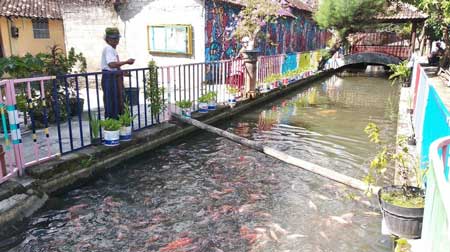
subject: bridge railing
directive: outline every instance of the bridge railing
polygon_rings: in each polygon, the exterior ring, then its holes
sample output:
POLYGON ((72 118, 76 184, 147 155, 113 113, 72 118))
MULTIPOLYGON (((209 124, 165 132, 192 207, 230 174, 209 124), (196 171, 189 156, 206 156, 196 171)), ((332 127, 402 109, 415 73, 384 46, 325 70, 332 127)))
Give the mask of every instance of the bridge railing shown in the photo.
POLYGON ((350 54, 362 53, 366 52, 381 53, 397 57, 403 60, 410 58, 411 52, 409 42, 403 38, 392 32, 377 32, 375 33, 359 33, 351 35, 353 41, 354 41, 350 49, 350 54))
POLYGON ((450 251, 450 193, 449 170, 448 158, 449 154, 450 137, 447 136, 434 141, 431 145, 429 153, 430 161, 430 167, 427 176, 427 182, 426 197, 422 233, 422 246, 424 252, 445 251, 450 251))
POLYGON ((399 58, 403 60, 405 60, 409 58, 411 54, 411 51, 409 46, 394 45, 390 46, 373 46, 359 45, 355 45, 351 47, 350 54, 362 53, 366 52, 381 53, 394 56, 399 58))

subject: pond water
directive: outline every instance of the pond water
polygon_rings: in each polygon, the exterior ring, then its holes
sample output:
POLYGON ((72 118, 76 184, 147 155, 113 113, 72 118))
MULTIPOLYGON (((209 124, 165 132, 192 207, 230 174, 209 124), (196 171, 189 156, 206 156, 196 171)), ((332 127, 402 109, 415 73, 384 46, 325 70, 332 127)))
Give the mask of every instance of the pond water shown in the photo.
MULTIPOLYGON (((20 234, 9 239, 9 248, 4 246, 0 251, 46 251, 134 252, 147 251, 170 252, 197 251, 202 252, 239 251, 325 251, 391 251, 391 239, 380 234, 380 216, 376 204, 361 193, 284 163, 228 140, 205 132, 200 132, 190 138, 149 153, 143 157, 123 164, 92 183, 50 200, 46 208, 33 216, 20 234)), ((398 92, 386 79, 361 77, 341 78, 334 76, 315 83, 289 96, 248 112, 219 126, 242 136, 257 140, 295 156, 357 178, 363 177, 374 151, 362 129, 370 120, 379 124, 388 136, 394 137, 396 126, 395 121, 398 92)))

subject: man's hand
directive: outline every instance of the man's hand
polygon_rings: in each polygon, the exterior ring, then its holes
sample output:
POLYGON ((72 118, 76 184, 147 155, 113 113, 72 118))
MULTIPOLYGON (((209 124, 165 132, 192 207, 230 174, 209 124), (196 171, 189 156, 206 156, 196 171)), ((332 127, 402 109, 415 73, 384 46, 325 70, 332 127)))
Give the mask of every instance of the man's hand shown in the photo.
POLYGON ((136 59, 131 58, 127 60, 126 63, 131 65, 134 64, 135 60, 136 59))

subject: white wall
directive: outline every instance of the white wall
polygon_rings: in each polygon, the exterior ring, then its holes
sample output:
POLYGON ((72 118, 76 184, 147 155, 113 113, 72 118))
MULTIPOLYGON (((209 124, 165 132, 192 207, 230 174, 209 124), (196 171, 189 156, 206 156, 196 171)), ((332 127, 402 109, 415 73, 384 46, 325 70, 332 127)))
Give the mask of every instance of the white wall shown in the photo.
POLYGON ((100 59, 102 50, 105 44, 103 37, 105 28, 111 26, 118 26, 122 33, 122 37, 118 49, 121 60, 125 60, 128 58, 135 58, 137 62, 131 67, 136 68, 146 67, 149 60, 154 59, 160 66, 200 62, 205 60, 204 54, 205 38, 205 17, 204 0, 129 0, 128 3, 122 6, 118 14, 111 6, 108 7, 96 5, 92 6, 81 6, 69 5, 63 7, 63 17, 65 28, 66 45, 68 50, 72 47, 81 52, 86 56, 88 64, 88 70, 93 71, 100 70, 100 59), (169 56, 151 55, 148 50, 147 26, 160 24, 188 24, 193 26, 193 56, 169 56))
MULTIPOLYGON (((100 65, 102 50, 105 45, 103 38, 105 28, 111 26, 117 26, 119 23, 118 17, 113 8, 107 8, 99 6, 79 6, 69 5, 63 7, 63 18, 66 48, 68 51, 71 47, 75 48, 76 52, 82 52, 87 59, 88 71, 95 71, 100 70, 100 65)), ((122 55, 125 54, 121 45, 118 52, 122 55)))

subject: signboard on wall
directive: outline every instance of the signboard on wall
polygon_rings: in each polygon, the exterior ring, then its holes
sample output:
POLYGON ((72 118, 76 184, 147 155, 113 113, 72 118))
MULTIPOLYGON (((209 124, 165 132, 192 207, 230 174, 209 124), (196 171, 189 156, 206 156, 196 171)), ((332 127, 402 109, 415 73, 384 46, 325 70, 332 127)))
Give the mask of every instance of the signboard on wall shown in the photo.
POLYGON ((192 55, 192 25, 176 25, 156 25, 148 26, 148 47, 150 53, 169 54, 175 54, 192 55))

